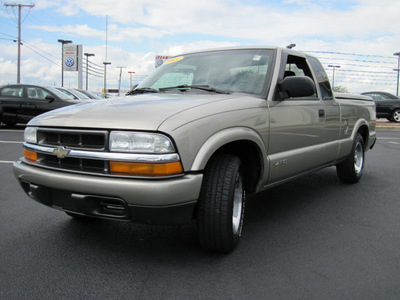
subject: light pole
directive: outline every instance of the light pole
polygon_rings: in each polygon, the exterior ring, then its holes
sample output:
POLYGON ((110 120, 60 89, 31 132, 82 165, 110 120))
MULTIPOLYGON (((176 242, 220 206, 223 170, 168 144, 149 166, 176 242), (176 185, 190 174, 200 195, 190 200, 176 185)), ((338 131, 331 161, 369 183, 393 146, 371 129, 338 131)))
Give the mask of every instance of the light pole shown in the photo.
POLYGON ((18 40, 14 40, 14 42, 18 42, 18 46, 17 67, 17 82, 19 85, 21 74, 20 76, 21 62, 21 45, 23 45, 21 41, 21 10, 26 7, 31 9, 32 8, 36 5, 30 4, 32 5, 14 4, 6 4, 5 2, 4 6, 8 8, 9 7, 13 7, 11 8, 18 7, 18 40))
POLYGON ((396 71, 397 71, 397 83, 396 96, 398 96, 399 92, 399 80, 400 64, 400 52, 397 52, 392 55, 397 56, 398 56, 398 68, 396 69, 393 70, 396 71))
POLYGON ((61 87, 63 87, 64 79, 63 72, 63 68, 64 60, 63 62, 64 46, 65 44, 69 44, 73 42, 70 40, 68 40, 58 39, 58 42, 62 44, 61 59, 61 87))
POLYGON ((120 96, 120 90, 121 82, 122 72, 122 68, 126 68, 122 66, 120 66, 116 67, 120 69, 119 81, 118 92, 118 96, 120 96))
POLYGON ((107 65, 109 65, 112 63, 110 62, 103 62, 104 66, 104 92, 105 96, 107 92, 106 85, 106 73, 107 65))
POLYGON ((333 72, 332 83, 332 90, 334 90, 334 86, 335 70, 336 68, 340 68, 340 66, 338 65, 328 65, 328 68, 333 68, 333 72))
POLYGON ((88 57, 93 56, 95 56, 95 54, 85 53, 84 54, 86 57, 86 90, 88 90, 88 57))
POLYGON ((135 74, 135 72, 129 71, 128 72, 130 75, 130 90, 132 90, 132 74, 135 74))

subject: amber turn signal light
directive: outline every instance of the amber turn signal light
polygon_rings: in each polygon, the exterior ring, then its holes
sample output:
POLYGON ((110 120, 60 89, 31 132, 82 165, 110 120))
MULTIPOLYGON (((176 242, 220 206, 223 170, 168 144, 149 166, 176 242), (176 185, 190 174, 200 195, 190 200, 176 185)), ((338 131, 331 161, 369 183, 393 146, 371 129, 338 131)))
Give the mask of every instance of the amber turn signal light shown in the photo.
POLYGON ((135 176, 141 176, 156 177, 173 175, 178 174, 183 172, 182 166, 180 162, 156 163, 142 163, 130 162, 110 161, 110 169, 112 174, 128 175, 135 176))
POLYGON ((26 160, 31 161, 37 161, 37 153, 35 152, 24 149, 24 156, 26 160))

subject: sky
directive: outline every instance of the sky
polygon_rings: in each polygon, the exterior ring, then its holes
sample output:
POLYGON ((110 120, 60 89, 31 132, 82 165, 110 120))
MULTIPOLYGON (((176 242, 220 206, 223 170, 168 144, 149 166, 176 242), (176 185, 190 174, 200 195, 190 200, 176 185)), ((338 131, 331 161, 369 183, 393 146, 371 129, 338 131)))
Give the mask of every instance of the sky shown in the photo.
MULTIPOLYGON (((130 89, 130 72, 135 72, 132 77, 134 84, 155 70, 155 55, 175 55, 194 50, 235 46, 285 46, 292 43, 296 44, 295 50, 307 52, 319 58, 326 69, 329 77, 333 80, 333 69, 329 65, 341 66, 335 69, 335 86, 340 85, 355 93, 378 89, 396 94, 397 81, 398 57, 392 54, 400 51, 400 0, 285 0, 281 1, 271 0, 119 0, 34 0, 29 2, 21 1, 2 1, 0 9, 0 85, 17 83, 17 43, 13 41, 18 38, 18 8, 13 8, 5 4, 34 4, 33 8, 23 7, 21 11, 22 30, 21 61, 21 83, 37 84, 51 86, 61 86, 61 45, 57 39, 72 40, 74 44, 82 44, 84 52, 95 54, 89 61, 90 72, 88 85, 90 90, 98 92, 103 86, 103 61, 112 62, 107 68, 107 88, 117 88, 121 71, 121 89, 130 89)), ((78 87, 78 72, 64 72, 64 86, 78 87)), ((85 88, 85 75, 82 83, 85 88)))

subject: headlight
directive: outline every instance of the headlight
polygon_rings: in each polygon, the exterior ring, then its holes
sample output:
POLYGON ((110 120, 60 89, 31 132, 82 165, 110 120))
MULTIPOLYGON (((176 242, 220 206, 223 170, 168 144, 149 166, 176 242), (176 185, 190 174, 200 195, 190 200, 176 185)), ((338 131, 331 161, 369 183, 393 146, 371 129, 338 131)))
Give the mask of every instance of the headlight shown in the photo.
POLYGON ((171 153, 176 152, 171 141, 169 138, 163 135, 155 133, 126 132, 122 131, 112 131, 110 134, 110 142, 109 140, 110 151, 121 152, 148 153, 171 153))
POLYGON ((26 127, 25 131, 24 132, 24 138, 25 142, 32 143, 32 144, 36 144, 37 142, 37 128, 35 127, 26 127))

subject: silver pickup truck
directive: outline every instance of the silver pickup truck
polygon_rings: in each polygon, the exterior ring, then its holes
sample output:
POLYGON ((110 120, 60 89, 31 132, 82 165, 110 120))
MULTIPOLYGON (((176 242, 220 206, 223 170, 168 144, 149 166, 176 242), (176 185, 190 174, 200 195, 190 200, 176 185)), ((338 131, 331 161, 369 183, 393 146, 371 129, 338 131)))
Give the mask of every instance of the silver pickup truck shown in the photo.
POLYGON ((242 232, 246 194, 259 192, 323 167, 336 166, 339 178, 346 183, 356 183, 362 176, 366 151, 372 148, 376 140, 375 123, 375 103, 369 97, 344 95, 335 98, 323 67, 317 59, 309 55, 286 49, 259 47, 246 47, 193 52, 174 57, 157 69, 127 97, 71 106, 40 115, 29 122, 25 130, 24 155, 12 168, 24 191, 33 199, 43 204, 65 212, 72 217, 89 219, 94 217, 152 224, 179 224, 196 220, 199 242, 205 249, 221 252, 230 252, 236 247, 242 232))

